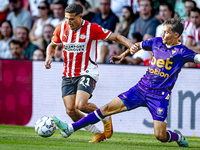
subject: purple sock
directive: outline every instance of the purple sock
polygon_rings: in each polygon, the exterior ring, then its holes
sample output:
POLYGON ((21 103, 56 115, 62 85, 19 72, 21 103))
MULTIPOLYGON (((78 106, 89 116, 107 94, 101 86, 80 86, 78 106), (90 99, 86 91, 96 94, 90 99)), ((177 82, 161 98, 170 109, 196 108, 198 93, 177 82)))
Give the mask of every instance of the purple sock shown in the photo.
POLYGON ((74 129, 74 131, 78 130, 90 124, 94 124, 100 121, 100 118, 97 118, 99 117, 103 117, 99 109, 97 110, 96 111, 99 116, 97 117, 98 116, 96 116, 95 112, 93 112, 82 118, 76 122, 72 124, 72 125, 74 129))
POLYGON ((177 141, 179 137, 178 134, 173 132, 169 130, 167 130, 168 138, 168 142, 177 141))

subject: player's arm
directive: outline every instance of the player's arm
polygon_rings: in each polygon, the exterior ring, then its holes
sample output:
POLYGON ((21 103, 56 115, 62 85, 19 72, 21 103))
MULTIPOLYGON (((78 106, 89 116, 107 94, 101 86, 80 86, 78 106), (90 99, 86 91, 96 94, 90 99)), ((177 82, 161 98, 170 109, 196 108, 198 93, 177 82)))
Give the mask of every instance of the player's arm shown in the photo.
POLYGON ((131 54, 133 54, 141 49, 141 46, 142 42, 138 42, 140 43, 135 43, 135 44, 120 55, 118 56, 113 56, 110 58, 110 62, 113 63, 114 63, 115 60, 119 60, 119 64, 120 63, 125 59, 125 57, 131 54))
POLYGON ((55 49, 57 45, 51 42, 47 47, 46 52, 46 59, 44 64, 46 68, 46 69, 50 69, 51 68, 52 58, 53 57, 55 53, 55 49))
POLYGON ((112 33, 111 34, 107 39, 108 40, 115 41, 122 45, 123 45, 129 49, 134 45, 128 40, 128 39, 121 35, 112 33))

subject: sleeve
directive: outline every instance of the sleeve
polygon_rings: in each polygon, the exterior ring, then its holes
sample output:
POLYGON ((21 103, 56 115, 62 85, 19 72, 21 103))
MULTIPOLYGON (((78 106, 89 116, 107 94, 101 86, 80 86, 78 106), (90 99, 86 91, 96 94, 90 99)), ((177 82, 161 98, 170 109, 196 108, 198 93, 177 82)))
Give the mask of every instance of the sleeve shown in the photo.
POLYGON ((103 28, 99 25, 95 24, 97 23, 93 23, 92 22, 90 31, 91 33, 91 38, 95 40, 106 40, 112 33, 112 32, 108 30, 103 28))
POLYGON ((153 39, 149 39, 142 42, 142 48, 145 50, 152 51, 152 45, 154 41, 156 38, 151 38, 153 39))
POLYGON ((53 41, 51 42, 57 45, 61 45, 62 43, 62 42, 60 38, 61 27, 62 23, 58 25, 54 31, 51 41, 53 41))
POLYGON ((194 62, 194 58, 197 53, 196 53, 193 51, 185 47, 182 51, 182 56, 185 62, 194 62))

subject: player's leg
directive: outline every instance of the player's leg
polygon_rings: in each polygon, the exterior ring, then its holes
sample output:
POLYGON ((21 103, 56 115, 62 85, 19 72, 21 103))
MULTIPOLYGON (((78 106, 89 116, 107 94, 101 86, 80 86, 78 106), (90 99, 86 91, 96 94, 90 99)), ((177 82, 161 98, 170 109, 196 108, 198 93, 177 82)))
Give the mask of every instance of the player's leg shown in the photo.
POLYGON ((117 97, 114 99, 109 103, 89 114, 78 121, 72 124, 73 129, 72 130, 73 132, 78 130, 84 127, 89 124, 93 124, 98 122, 104 118, 104 117, 114 114, 124 111, 128 110, 127 109, 126 107, 119 97, 117 97))
POLYGON ((175 130, 173 132, 169 130, 166 130, 167 123, 160 121, 154 120, 154 129, 155 137, 162 142, 171 142, 176 141, 180 147, 188 147, 188 143, 186 139, 184 137, 180 132, 181 131, 175 130))
MULTIPOLYGON (((77 86, 76 103, 76 108, 77 108, 82 111, 86 113, 90 113, 98 109, 98 108, 95 104, 91 103, 88 103, 89 98, 92 96, 92 93, 95 87, 96 83, 96 82, 91 76, 85 75, 81 77, 80 76, 77 86)), ((102 120, 104 127, 104 133, 106 138, 111 138, 113 131, 112 125, 111 116, 109 116, 102 119, 102 120)))
POLYGON ((63 100, 66 110, 66 112, 74 122, 75 122, 82 118, 83 116, 84 118, 84 115, 78 111, 79 110, 75 108, 75 103, 76 95, 74 94, 70 95, 68 95, 64 97, 63 96, 63 100))
MULTIPOLYGON (((148 107, 152 115, 154 122, 154 130, 155 136, 159 141, 164 142, 171 142, 176 141, 179 145, 180 146, 188 147, 188 143, 182 135, 175 132, 169 131, 171 130, 166 130, 167 124, 167 116, 168 104, 169 96, 166 91, 163 96, 163 94, 159 94, 155 91, 154 91, 155 93, 146 94, 148 95, 146 99, 146 104, 148 107), (183 140, 181 139, 184 138, 183 140)), ((161 93, 163 93, 162 91, 161 93)))
POLYGON ((94 124, 98 122, 104 118, 105 117, 109 115, 115 114, 121 112, 126 111, 127 109, 126 107, 119 97, 117 97, 108 104, 99 109, 98 109, 93 112, 82 118, 78 121, 72 124, 68 124, 63 122, 56 117, 52 115, 53 120, 54 120, 58 127, 59 128, 61 128, 63 133, 65 133, 65 137, 69 136, 74 132, 90 124, 94 124), (103 114, 105 115, 102 115, 103 114))
POLYGON ((67 132, 65 133, 69 136, 75 131, 80 129, 88 125, 89 124, 93 124, 98 122, 104 118, 104 117, 121 112, 128 110, 134 109, 144 104, 144 102, 143 97, 141 100, 142 95, 141 94, 138 96, 137 88, 134 87, 119 95, 109 103, 100 108, 84 117, 78 121, 72 124, 63 123, 63 122, 54 116, 52 114, 52 117, 56 123, 56 124, 60 124, 60 126, 63 126, 63 130, 67 132))
MULTIPOLYGON (((88 99, 90 98, 90 94, 87 92, 80 90, 78 90, 76 96, 76 107, 79 111, 83 116, 86 116, 83 112, 93 112, 94 110, 98 109, 96 105, 92 104, 93 103, 88 104, 88 99), (82 112, 81 112, 80 112, 81 110, 82 112)), ((85 128, 84 126, 85 130, 86 130, 94 134, 94 136, 92 140, 88 142, 99 142, 104 140, 105 138, 105 134, 101 131, 94 125, 87 125, 85 128)), ((82 118, 81 116, 80 120, 82 118)))

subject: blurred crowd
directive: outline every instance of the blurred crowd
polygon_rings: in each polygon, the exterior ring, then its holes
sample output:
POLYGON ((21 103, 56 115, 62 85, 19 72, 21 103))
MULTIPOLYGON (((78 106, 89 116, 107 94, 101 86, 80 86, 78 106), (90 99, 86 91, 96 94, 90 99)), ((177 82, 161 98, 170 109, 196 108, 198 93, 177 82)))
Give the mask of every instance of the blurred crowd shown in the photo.
MULTIPOLYGON (((155 37, 161 37, 162 35, 163 22, 167 19, 172 17, 179 16, 183 19, 185 26, 184 32, 180 38, 181 43, 197 53, 200 53, 200 0, 0 0, 0 59, 15 59, 38 60, 45 60, 46 48, 51 41, 54 30, 60 23, 65 21, 65 8, 72 3, 77 3, 83 6, 83 19, 93 23, 96 23, 116 34, 122 35, 129 39, 133 43, 139 42, 145 40, 155 37)), ((125 51, 126 47, 114 42, 108 41, 98 41, 97 56, 97 63, 110 63, 109 58, 114 55, 119 55, 125 51)), ((131 56, 129 56, 121 63, 125 64, 140 65, 148 66, 151 58, 151 52, 142 50, 141 50, 131 56)), ((53 60, 56 61, 63 61, 62 47, 57 47, 53 60)), ((186 63, 184 67, 200 68, 199 65, 192 63, 186 63)))

